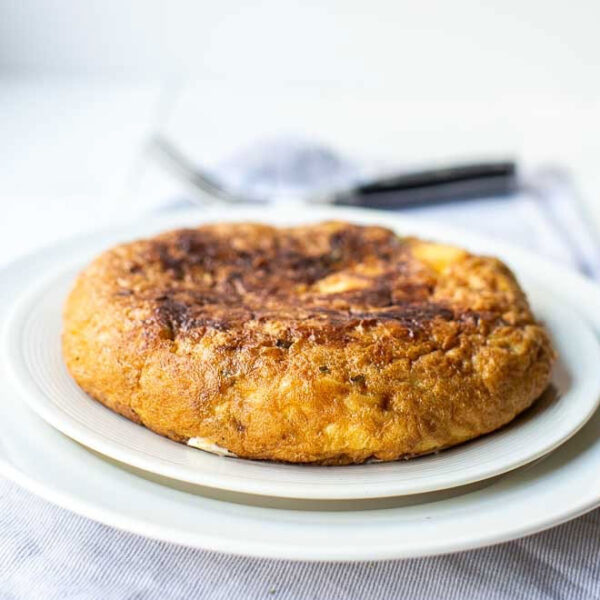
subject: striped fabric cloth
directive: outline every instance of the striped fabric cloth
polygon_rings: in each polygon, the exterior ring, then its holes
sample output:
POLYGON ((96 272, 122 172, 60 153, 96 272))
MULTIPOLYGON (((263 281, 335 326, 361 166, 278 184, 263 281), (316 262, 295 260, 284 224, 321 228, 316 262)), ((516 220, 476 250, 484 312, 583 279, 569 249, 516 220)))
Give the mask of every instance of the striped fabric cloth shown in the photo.
POLYGON ((600 598, 600 509, 569 523, 521 540, 475 551, 423 559, 359 563, 310 563, 243 558, 191 549, 150 540, 95 523, 47 503, 7 481, 0 482, 0 598, 42 600, 190 600, 194 599, 229 600, 368 600, 391 599, 489 600, 550 599, 587 600, 600 598))

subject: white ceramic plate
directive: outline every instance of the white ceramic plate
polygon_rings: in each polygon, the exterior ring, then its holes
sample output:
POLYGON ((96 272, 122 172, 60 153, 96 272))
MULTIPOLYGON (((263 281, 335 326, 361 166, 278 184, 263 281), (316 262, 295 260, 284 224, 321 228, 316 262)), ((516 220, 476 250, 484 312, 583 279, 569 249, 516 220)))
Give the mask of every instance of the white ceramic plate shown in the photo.
MULTIPOLYGON (((76 273, 85 262, 55 272, 36 285, 18 301, 7 322, 5 341, 8 367, 25 401, 46 421, 75 440, 116 460, 161 476, 199 485, 237 492, 289 498, 320 499, 363 499, 418 494, 470 484, 517 468, 546 454, 571 437, 593 414, 600 399, 600 349, 594 334, 574 310, 520 273, 536 313, 549 327, 560 357, 553 376, 554 393, 546 394, 534 407, 508 426, 497 432, 456 448, 415 460, 345 467, 324 467, 280 464, 220 457, 170 441, 110 411, 86 395, 70 378, 63 364, 60 349, 61 312, 64 299, 76 273)), ((303 215, 289 211, 288 221, 303 219, 303 215)))
MULTIPOLYGON (((187 491, 156 483, 122 469, 63 436, 29 411, 7 379, 4 365, 0 360, 0 473, 47 499, 69 509, 112 526, 159 539, 207 549, 258 556, 316 560, 369 560, 420 556, 468 549, 517 538, 558 524, 600 505, 600 414, 596 413, 581 431, 543 460, 474 487, 432 493, 424 497, 383 500, 370 505, 334 502, 318 505, 283 500, 271 501, 254 496, 242 497, 223 492, 187 491)), ((402 227, 420 234, 462 243, 476 251, 498 254, 549 289, 565 304, 575 304, 600 332, 600 288, 581 277, 521 251, 463 234, 401 221, 402 227)), ((0 320, 4 320, 11 300, 54 264, 76 254, 89 256, 122 236, 117 232, 70 241, 17 262, 0 273, 0 320)), ((176 223, 161 220, 156 229, 176 223)))

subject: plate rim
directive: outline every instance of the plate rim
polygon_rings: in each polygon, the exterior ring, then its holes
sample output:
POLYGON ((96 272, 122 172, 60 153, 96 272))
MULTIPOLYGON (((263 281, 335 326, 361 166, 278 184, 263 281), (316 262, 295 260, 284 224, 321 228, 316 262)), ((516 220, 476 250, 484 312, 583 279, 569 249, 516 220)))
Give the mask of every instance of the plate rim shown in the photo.
MULTIPOLYGON (((181 530, 171 529, 153 523, 147 519, 133 519, 114 510, 99 507, 92 502, 79 499, 73 495, 41 482, 20 470, 5 460, 0 449, 0 475, 39 497, 59 507, 101 524, 146 538, 191 548, 239 556, 281 561, 332 562, 366 562, 430 557, 480 549, 505 543, 540 533, 582 516, 600 506, 600 497, 582 503, 554 518, 548 517, 537 522, 495 535, 480 533, 473 537, 457 541, 447 540, 408 552, 398 551, 392 546, 369 550, 368 555, 349 549, 326 552, 306 548, 300 545, 280 544, 275 548, 272 544, 254 540, 253 545, 240 548, 239 543, 227 541, 217 536, 190 534, 186 536, 181 530)), ((69 438, 70 443, 77 443, 69 438)))

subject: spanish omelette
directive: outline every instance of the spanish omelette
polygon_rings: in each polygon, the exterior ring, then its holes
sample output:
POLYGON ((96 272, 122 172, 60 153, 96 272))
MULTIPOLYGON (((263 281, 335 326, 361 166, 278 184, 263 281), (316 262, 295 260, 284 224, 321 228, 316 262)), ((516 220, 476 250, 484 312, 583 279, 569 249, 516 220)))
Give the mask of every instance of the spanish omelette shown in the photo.
POLYGON ((398 236, 387 228, 336 222, 281 228, 254 223, 216 224, 168 232, 149 239, 119 245, 96 258, 78 277, 64 308, 63 353, 68 370, 80 387, 107 407, 161 435, 210 451, 252 459, 299 463, 346 464, 409 458, 447 448, 501 428, 533 403, 548 384, 554 355, 547 331, 534 319, 525 295, 510 270, 499 259, 477 256, 459 248, 398 236))

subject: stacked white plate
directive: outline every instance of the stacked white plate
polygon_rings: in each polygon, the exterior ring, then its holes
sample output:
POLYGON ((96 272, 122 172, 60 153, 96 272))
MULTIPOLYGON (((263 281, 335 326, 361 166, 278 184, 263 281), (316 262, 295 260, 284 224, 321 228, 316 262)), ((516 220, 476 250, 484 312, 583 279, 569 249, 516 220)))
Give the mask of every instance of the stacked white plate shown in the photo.
POLYGON ((0 472, 53 502, 107 524, 152 537, 203 548, 258 556, 316 560, 360 560, 418 556, 466 549, 513 539, 554 525, 600 505, 600 414, 596 413, 600 399, 600 288, 576 274, 559 268, 525 252, 462 233, 384 213, 340 209, 260 211, 242 208, 231 211, 193 211, 158 217, 120 229, 70 241, 18 261, 0 273, 3 358, 0 362, 0 472), (475 252, 498 255, 512 267, 528 294, 536 315, 548 326, 560 357, 549 389, 532 408, 504 429, 456 448, 410 461, 343 467, 284 465, 217 456, 167 440, 113 413, 84 394, 69 377, 60 357, 61 307, 75 275, 94 255, 110 245, 174 227, 195 225, 205 221, 246 220, 288 224, 333 218, 386 225, 399 232, 462 245, 475 252))

